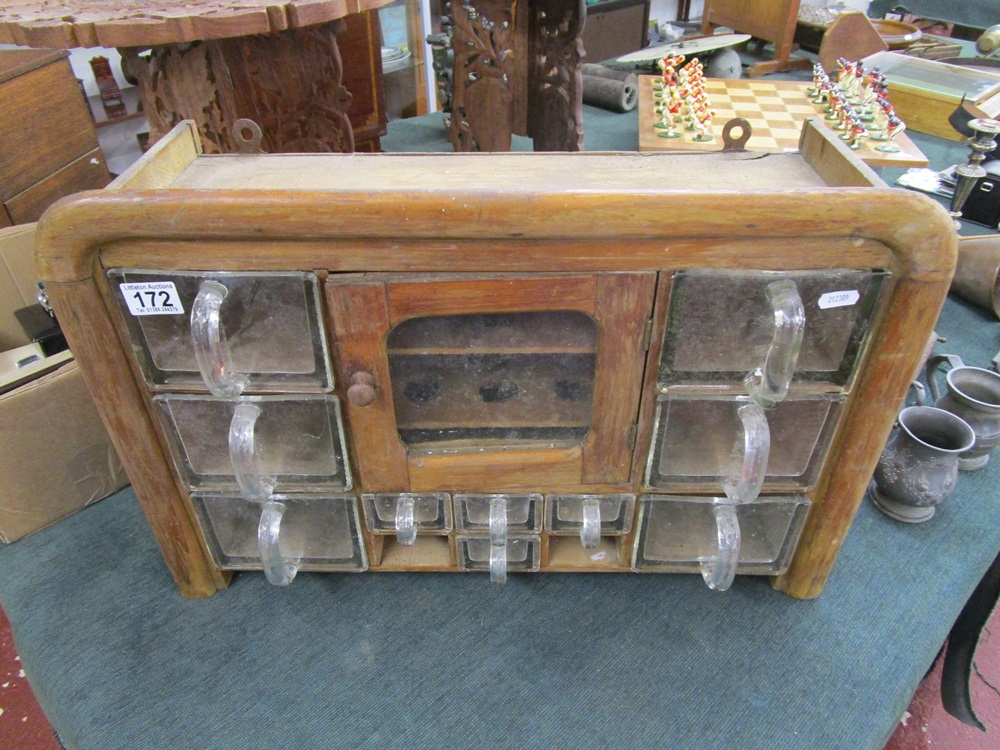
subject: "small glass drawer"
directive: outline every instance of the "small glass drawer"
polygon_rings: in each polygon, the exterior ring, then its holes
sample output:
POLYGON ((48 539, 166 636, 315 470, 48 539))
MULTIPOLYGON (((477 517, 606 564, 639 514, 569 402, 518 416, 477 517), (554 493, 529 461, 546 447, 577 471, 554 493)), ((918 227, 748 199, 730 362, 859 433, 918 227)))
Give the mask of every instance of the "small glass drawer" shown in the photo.
MULTIPOLYGON (((506 572, 536 572, 540 566, 540 553, 541 541, 538 535, 509 536, 506 541, 506 572)), ((464 571, 490 571, 491 543, 489 538, 476 536, 458 535, 456 539, 459 568, 464 571)))
POLYGON ((506 527, 509 532, 541 532, 542 525, 543 498, 541 494, 532 493, 528 494, 454 494, 456 528, 460 531, 467 531, 479 533, 488 533, 490 529, 491 504, 496 500, 503 500, 506 504, 506 527))
MULTIPOLYGON (((355 497, 351 495, 297 495, 272 497, 287 506, 281 522, 279 541, 282 558, 303 570, 330 571, 362 571, 367 569, 367 561, 360 535, 360 526, 355 497)), ((194 493, 192 497, 199 522, 214 560, 220 568, 231 570, 258 570, 262 568, 258 539, 258 530, 262 509, 261 503, 248 501, 236 494, 208 494, 194 493)))
MULTIPOLYGON (((711 497, 644 495, 640 500, 637 541, 633 566, 636 571, 693 572, 718 555, 718 526, 712 506, 721 499, 711 497)), ((734 506, 739 525, 741 541, 736 572, 742 574, 778 575, 787 568, 796 547, 810 504, 809 500, 802 496, 761 497, 750 503, 734 506)))
MULTIPOLYGON (((653 439, 648 460, 646 482, 649 487, 677 491, 707 491, 720 492, 727 478, 741 475, 749 438, 739 413, 741 406, 751 403, 749 397, 678 396, 659 396, 653 439)), ((763 482, 764 489, 806 491, 815 484, 827 454, 846 399, 840 394, 806 396, 790 396, 772 409, 765 411, 769 434, 769 450, 763 482)))
POLYGON ((366 525, 369 530, 377 534, 395 534, 400 532, 401 526, 408 525, 405 520, 408 516, 417 534, 446 534, 452 530, 452 510, 449 493, 380 493, 378 494, 364 494, 362 498, 366 525))
POLYGON ((346 454, 339 401, 336 397, 319 395, 243 397, 231 400, 199 395, 164 394, 154 397, 176 466, 186 486, 195 491, 238 491, 242 489, 237 472, 249 461, 252 466, 242 469, 276 493, 351 489, 351 476, 346 454), (252 455, 241 458, 235 442, 239 413, 256 407, 257 416, 247 430, 252 455))
POLYGON ((585 507, 589 504, 595 505, 599 515, 599 532, 601 536, 625 535, 631 530, 635 500, 634 494, 620 493, 622 494, 554 494, 545 496, 545 528, 549 533, 563 535, 579 534, 584 525, 585 517, 585 507))
POLYGON ((146 382, 152 387, 178 387, 207 389, 218 395, 234 396, 244 391, 308 390, 327 391, 333 387, 325 330, 322 324, 319 283, 315 274, 302 272, 190 272, 111 269, 107 274, 146 382), (209 381, 216 381, 219 388, 230 384, 236 391, 219 393, 209 381), (208 373, 206 377, 198 356, 203 356, 208 373))
POLYGON ((856 270, 768 272, 732 271, 680 271, 673 275, 658 383, 661 390, 677 384, 740 384, 747 374, 762 366, 775 340, 776 317, 780 315, 768 293, 772 283, 790 281, 794 284, 805 320, 792 382, 808 382, 847 387, 866 343, 872 320, 888 274, 882 271, 856 270))

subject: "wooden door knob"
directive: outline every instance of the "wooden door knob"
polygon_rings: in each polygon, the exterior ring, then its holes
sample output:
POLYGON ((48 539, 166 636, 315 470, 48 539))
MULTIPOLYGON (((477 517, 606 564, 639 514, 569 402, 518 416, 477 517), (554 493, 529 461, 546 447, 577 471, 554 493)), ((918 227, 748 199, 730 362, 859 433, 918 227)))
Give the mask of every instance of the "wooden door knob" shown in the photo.
POLYGON ((353 405, 359 407, 364 407, 370 405, 376 398, 375 379, 373 375, 364 371, 359 371, 351 375, 351 384, 347 391, 347 397, 349 402, 353 405))

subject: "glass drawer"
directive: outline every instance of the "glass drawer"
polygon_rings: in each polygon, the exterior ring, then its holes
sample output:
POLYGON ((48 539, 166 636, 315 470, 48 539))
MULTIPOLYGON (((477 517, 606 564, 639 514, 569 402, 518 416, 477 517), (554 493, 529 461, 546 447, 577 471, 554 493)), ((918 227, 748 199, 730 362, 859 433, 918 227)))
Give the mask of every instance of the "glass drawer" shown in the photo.
POLYGON ((270 492, 345 490, 351 488, 351 477, 346 455, 339 401, 336 397, 319 395, 242 397, 232 401, 209 396, 165 394, 154 397, 176 466, 186 486, 191 490, 243 492, 248 498, 263 499, 270 492), (258 486, 248 491, 248 484, 258 486))
MULTIPOLYGON (((721 498, 686 496, 645 495, 640 498, 638 536, 632 568, 638 571, 680 572, 698 571, 704 563, 714 560, 719 554, 719 535, 714 506, 725 501, 721 498)), ((737 573, 750 574, 777 575, 787 568, 798 541, 810 504, 809 500, 801 496, 761 497, 750 503, 734 506, 740 534, 737 573)))
POLYGON ((553 534, 569 535, 580 534, 584 526, 589 512, 594 512, 600 536, 625 535, 631 530, 635 499, 635 495, 623 493, 621 494, 554 494, 545 496, 545 530, 553 534))
POLYGON ((418 534, 446 534, 452 530, 452 516, 451 497, 446 493, 380 493, 362 495, 366 526, 375 534, 396 534, 402 543, 412 543, 412 537, 418 534))
MULTIPOLYGON (((540 537, 536 535, 510 536, 506 541, 506 572, 536 572, 540 566, 540 537)), ((491 567, 491 542, 489 538, 463 535, 456 536, 458 564, 462 571, 489 571, 491 567)))
POLYGON ((542 495, 535 493, 528 494, 454 494, 456 527, 459 531, 490 532, 491 503, 499 498, 506 503, 506 529, 511 532, 539 532, 542 528, 542 495))
MULTIPOLYGON (((748 436, 739 412, 742 406, 750 403, 749 397, 659 396, 655 426, 647 468, 646 484, 650 487, 681 491, 690 490, 720 491, 729 477, 741 477, 748 436)), ((764 489, 805 491, 815 484, 827 454, 846 399, 840 395, 827 394, 812 396, 790 396, 772 409, 765 411, 770 444, 763 481, 764 489)))
POLYGON ((319 282, 313 273, 255 273, 155 271, 113 269, 107 273, 146 382, 152 387, 165 386, 207 389, 217 396, 234 397, 245 391, 306 390, 326 391, 333 387, 326 337, 320 316, 319 282))
POLYGON ((802 271, 798 272, 678 271, 672 278, 668 316, 658 380, 661 389, 680 384, 739 384, 747 374, 762 367, 776 338, 779 313, 768 293, 778 281, 792 281, 805 318, 792 382, 807 382, 846 387, 862 354, 887 274, 881 271, 857 270, 802 271))
MULTIPOLYGON (((302 570, 330 571, 335 570, 364 571, 367 567, 367 560, 359 532, 360 528, 355 498, 351 495, 298 495, 294 496, 275 496, 271 499, 285 503, 278 542, 282 559, 302 570)), ((261 503, 248 501, 235 494, 206 494, 194 493, 192 497, 199 521, 214 560, 220 568, 232 570, 261 569, 262 563, 258 540, 258 530, 262 509, 261 503)))

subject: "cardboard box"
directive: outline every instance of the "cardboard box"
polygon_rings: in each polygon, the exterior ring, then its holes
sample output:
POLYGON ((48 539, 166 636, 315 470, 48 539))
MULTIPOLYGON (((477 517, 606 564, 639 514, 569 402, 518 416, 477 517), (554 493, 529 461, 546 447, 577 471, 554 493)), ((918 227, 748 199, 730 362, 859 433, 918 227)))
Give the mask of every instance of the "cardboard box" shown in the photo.
MULTIPOLYGON (((0 395, 0 541, 9 543, 53 523, 125 486, 129 482, 73 359, 68 352, 41 360, 16 372, 17 384, 0 395)), ((34 223, 0 230, 0 353, 30 344, 14 318, 14 311, 35 302, 37 276, 34 268, 33 253, 34 223)), ((21 359, 31 351, 26 349, 14 358, 21 359)), ((16 377, 7 372, 8 382, 16 377)))

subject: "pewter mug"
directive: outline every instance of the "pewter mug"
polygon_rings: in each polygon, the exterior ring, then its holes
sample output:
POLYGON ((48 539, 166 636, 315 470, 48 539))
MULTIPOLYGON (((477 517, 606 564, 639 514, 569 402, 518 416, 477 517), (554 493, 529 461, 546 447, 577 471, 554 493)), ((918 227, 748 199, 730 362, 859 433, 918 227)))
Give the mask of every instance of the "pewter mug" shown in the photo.
POLYGON ((957 485, 959 455, 971 448, 976 440, 971 427, 955 414, 933 407, 915 406, 903 409, 898 416, 899 432, 886 447, 875 470, 868 494, 874 505, 885 514, 897 520, 909 523, 920 523, 928 520, 936 513, 936 507, 951 495, 957 485))
POLYGON ((961 455, 959 461, 959 469, 965 471, 981 469, 988 464, 990 453, 1000 441, 1000 374, 981 368, 966 366, 959 356, 951 355, 940 355, 929 359, 926 369, 926 378, 936 407, 951 412, 966 421, 972 428, 976 437, 976 444, 971 450, 961 455), (936 371, 941 364, 948 364, 952 369, 946 374, 947 393, 941 394, 936 377, 936 371))

